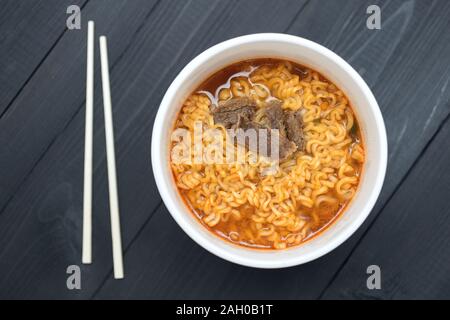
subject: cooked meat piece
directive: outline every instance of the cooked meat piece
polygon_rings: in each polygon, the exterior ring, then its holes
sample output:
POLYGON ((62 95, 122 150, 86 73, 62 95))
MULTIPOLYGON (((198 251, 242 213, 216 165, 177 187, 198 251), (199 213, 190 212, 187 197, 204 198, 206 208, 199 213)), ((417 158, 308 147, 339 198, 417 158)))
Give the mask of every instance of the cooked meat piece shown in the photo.
MULTIPOLYGON (((227 101, 219 103, 219 105, 212 108, 214 122, 222 124, 226 129, 243 129, 244 131, 250 129, 255 129, 257 134, 257 149, 260 144, 267 146, 267 152, 266 156, 271 155, 271 149, 272 139, 279 138, 279 159, 285 159, 298 150, 303 150, 303 146, 304 142, 302 126, 302 118, 299 112, 295 112, 282 109, 282 102, 277 100, 270 101, 266 105, 264 111, 266 119, 263 123, 255 123, 254 118, 256 107, 256 103, 252 99, 246 98, 234 98, 227 101), (267 129, 267 137, 260 137, 258 132, 262 129, 267 129), (270 132, 272 129, 278 130, 278 134, 270 132)), ((243 142, 247 148, 255 152, 262 152, 262 150, 252 150, 254 147, 250 145, 247 138, 243 142)))
POLYGON ((298 148, 298 150, 304 150, 304 142, 303 127, 302 129, 303 124, 302 117, 299 111, 294 111, 286 110, 284 113, 284 123, 286 127, 286 133, 289 140, 294 142, 298 148))
POLYGON ((284 135, 285 131, 284 119, 283 114, 282 106, 282 102, 277 100, 273 100, 269 102, 268 102, 265 108, 265 114, 267 119, 267 123, 270 128, 280 130, 280 134, 284 135))
POLYGON ((284 136, 280 134, 279 135, 279 159, 281 160, 286 158, 293 154, 293 153, 297 151, 297 145, 293 142, 289 140, 284 136))
MULTIPOLYGON (((278 128, 278 133, 272 131, 269 127, 254 122, 250 122, 242 129, 246 130, 251 129, 255 129, 257 134, 257 148, 266 145, 266 152, 263 156, 269 156, 273 157, 271 150, 272 144, 272 139, 278 138, 278 149, 279 153, 278 155, 280 160, 288 157, 296 151, 297 147, 295 143, 289 140, 285 135, 281 134, 281 132, 278 128), (259 134, 262 129, 266 130, 267 134, 266 136, 262 135, 261 137, 259 134)), ((248 140, 245 142, 246 147, 255 152, 256 151, 260 153, 264 150, 253 150, 252 146, 249 146, 248 140)))
POLYGON ((226 129, 233 128, 238 128, 242 127, 244 123, 250 122, 253 117, 256 107, 256 103, 252 100, 248 98, 235 98, 219 103, 219 105, 212 109, 213 114, 214 122, 222 124, 226 129))

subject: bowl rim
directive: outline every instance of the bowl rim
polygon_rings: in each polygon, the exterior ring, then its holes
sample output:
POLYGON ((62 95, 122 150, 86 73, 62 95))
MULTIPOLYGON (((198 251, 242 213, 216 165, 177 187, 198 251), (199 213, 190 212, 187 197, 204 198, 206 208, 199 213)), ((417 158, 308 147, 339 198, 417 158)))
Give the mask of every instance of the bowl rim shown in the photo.
MULTIPOLYGON (((284 268, 303 264, 316 259, 330 252, 347 240, 362 224, 366 219, 375 205, 382 188, 386 173, 388 148, 385 124, 378 104, 371 90, 361 76, 355 71, 353 67, 337 54, 325 47, 315 42, 301 37, 278 33, 257 33, 236 37, 217 44, 199 54, 184 67, 170 85, 163 98, 159 107, 154 123, 151 142, 151 161, 156 184, 162 199, 171 215, 184 232, 199 245, 216 256, 234 263, 250 267, 267 269, 284 268), (297 255, 288 259, 274 260, 257 260, 241 255, 237 255, 204 239, 200 232, 194 229, 188 224, 187 219, 194 219, 193 215, 182 212, 175 206, 173 199, 178 196, 178 191, 174 185, 172 179, 167 179, 160 168, 168 163, 163 163, 160 153, 160 141, 163 141, 163 124, 169 110, 169 105, 178 88, 183 84, 190 74, 207 61, 223 51, 233 48, 237 48, 241 45, 253 42, 285 42, 307 48, 320 54, 326 56, 339 66, 350 77, 363 93, 374 116, 381 151, 378 157, 379 169, 371 192, 367 197, 365 205, 355 219, 351 220, 346 228, 327 243, 312 252, 297 255), (175 195, 169 190, 176 189, 175 195)), ((250 249, 242 247, 243 252, 250 249)), ((276 250, 269 250, 266 252, 273 252, 276 250)))

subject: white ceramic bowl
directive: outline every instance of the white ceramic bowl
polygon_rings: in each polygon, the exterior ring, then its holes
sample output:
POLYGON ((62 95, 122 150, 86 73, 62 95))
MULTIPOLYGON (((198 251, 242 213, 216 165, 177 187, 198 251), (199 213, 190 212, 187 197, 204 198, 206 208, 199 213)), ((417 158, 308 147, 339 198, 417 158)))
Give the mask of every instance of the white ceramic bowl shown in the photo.
POLYGON ((384 123, 377 103, 370 89, 361 77, 350 65, 337 55, 321 45, 299 37, 289 35, 268 33, 243 36, 220 43, 205 51, 192 60, 179 74, 170 86, 162 101, 154 123, 151 152, 153 170, 158 189, 167 208, 181 228, 196 242, 210 252, 224 259, 242 265, 261 268, 282 268, 302 264, 324 255, 337 247, 352 235, 364 221, 373 207, 381 190, 385 175, 387 162, 387 141, 384 123), (350 100, 359 121, 366 147, 366 160, 358 191, 347 209, 339 219, 318 236, 297 247, 284 250, 254 250, 234 245, 225 241, 214 235, 199 222, 188 209, 181 198, 174 183, 169 163, 170 152, 169 141, 175 118, 185 100, 194 89, 210 75, 228 65, 246 59, 267 57, 287 59, 317 70, 342 89, 350 100))

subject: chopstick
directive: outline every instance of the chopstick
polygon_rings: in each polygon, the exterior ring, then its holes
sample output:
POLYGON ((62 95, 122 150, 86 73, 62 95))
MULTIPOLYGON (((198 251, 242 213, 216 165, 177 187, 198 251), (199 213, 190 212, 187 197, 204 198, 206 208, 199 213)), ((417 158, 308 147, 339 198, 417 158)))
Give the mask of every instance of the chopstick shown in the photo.
POLYGON ((114 144, 113 124, 111 100, 107 46, 107 40, 105 36, 101 36, 99 39, 100 45, 100 51, 101 69, 104 111, 106 146, 109 191, 110 209, 111 228, 113 256, 114 276, 115 279, 120 279, 124 278, 120 223, 118 196, 117 189, 116 168, 114 144))
POLYGON ((86 88, 85 141, 84 166, 84 181, 83 204, 83 223, 82 258, 82 264, 88 264, 92 263, 92 169, 93 147, 93 108, 94 74, 94 21, 88 21, 87 44, 87 65, 86 88))
MULTIPOLYGON (((104 109, 107 162, 111 228, 113 253, 114 279, 120 279, 124 278, 120 222, 119 207, 117 187, 116 169, 114 143, 113 124, 111 101, 109 73, 107 46, 106 37, 100 36, 100 47, 101 69, 104 109)), ((92 263, 92 186, 93 140, 93 113, 94 79, 94 22, 89 20, 87 35, 87 60, 86 83, 85 147, 84 160, 84 180, 83 203, 83 226, 82 249, 82 264, 88 264, 92 263)))

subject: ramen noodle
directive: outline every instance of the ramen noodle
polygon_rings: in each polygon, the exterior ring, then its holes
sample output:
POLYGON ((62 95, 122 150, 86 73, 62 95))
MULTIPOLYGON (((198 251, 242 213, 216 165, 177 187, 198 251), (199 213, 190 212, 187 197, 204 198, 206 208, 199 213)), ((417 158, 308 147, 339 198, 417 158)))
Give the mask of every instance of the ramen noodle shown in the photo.
POLYGON ((174 131, 182 129, 190 133, 191 139, 173 139, 170 151, 175 151, 179 146, 197 148, 194 142, 199 142, 204 151, 214 140, 206 133, 209 128, 223 133, 220 138, 224 146, 244 155, 243 162, 210 162, 194 161, 195 153, 189 156, 188 161, 175 161, 172 157, 170 163, 175 181, 181 196, 196 218, 214 234, 230 242, 251 248, 268 249, 282 249, 298 245, 322 231, 337 219, 354 196, 357 190, 365 157, 364 146, 357 120, 346 96, 339 88, 316 71, 288 61, 273 59, 254 59, 233 64, 215 73, 204 82, 186 99, 175 121, 174 131), (270 102, 277 104, 278 120, 283 128, 290 149, 276 163, 245 145, 230 141, 226 125, 236 128, 245 120, 249 123, 263 123, 270 102), (241 101, 239 114, 232 113, 230 108, 219 114, 217 106, 226 106, 241 101), (297 139, 292 138, 288 120, 282 123, 283 115, 297 115, 289 118, 290 123, 298 128, 297 139), (195 128, 200 124, 203 129, 200 133, 195 128))

